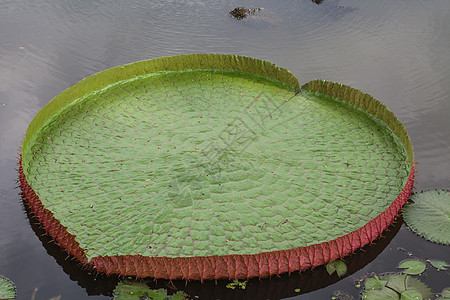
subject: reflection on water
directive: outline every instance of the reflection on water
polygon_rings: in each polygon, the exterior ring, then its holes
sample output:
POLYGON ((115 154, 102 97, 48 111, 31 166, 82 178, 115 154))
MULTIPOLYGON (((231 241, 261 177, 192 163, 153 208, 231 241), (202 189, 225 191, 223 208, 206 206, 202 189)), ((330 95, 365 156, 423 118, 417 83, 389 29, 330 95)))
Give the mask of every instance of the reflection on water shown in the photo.
POLYGON ((40 226, 38 218, 32 213, 25 199, 22 198, 23 203, 29 220, 29 224, 47 252, 50 255, 56 260, 57 264, 61 266, 64 272, 69 275, 70 279, 78 284, 81 288, 85 289, 88 295, 98 295, 113 296, 112 292, 117 284, 119 279, 117 276, 108 276, 89 271, 81 267, 78 261, 77 261, 71 256, 69 256, 67 252, 60 248, 46 232, 44 228, 40 226))
MULTIPOLYGON (((450 44, 450 1, 400 0, 333 0, 241 1, 156 0, 134 1, 4 0, 0 4, 0 228, 10 228, 0 232, 0 273, 17 283, 20 299, 30 299, 34 287, 39 287, 38 298, 46 300, 61 293, 63 299, 83 299, 88 294, 102 294, 91 298, 105 299, 105 293, 87 287, 94 282, 79 284, 86 275, 74 275, 59 259, 49 255, 31 228, 16 189, 17 154, 27 126, 36 113, 57 94, 85 77, 104 69, 134 61, 169 55, 200 52, 233 53, 268 60, 288 69, 303 83, 319 78, 343 83, 364 91, 386 104, 406 126, 414 146, 417 164, 416 189, 450 188, 450 100, 450 62, 447 55, 450 44), (264 8, 262 18, 236 21, 227 14, 237 6, 264 8)), ((357 267, 353 276, 359 277, 366 272, 394 271, 399 258, 390 249, 400 246, 415 252, 431 253, 436 259, 448 259, 448 249, 418 239, 403 226, 385 249, 357 267)), ((256 280, 251 286, 257 296, 272 295, 271 285, 282 291, 292 288, 287 281, 302 284, 306 274, 292 274, 277 280, 256 280)), ((335 289, 347 290, 357 297, 351 276, 307 294, 316 287, 304 285, 300 298, 329 299, 335 289)), ((211 288, 193 283, 187 286, 188 292, 219 295, 228 293, 219 283, 211 288)), ((438 291, 442 290, 439 279, 426 283, 438 291)), ((318 269, 310 273, 320 274, 318 269)))

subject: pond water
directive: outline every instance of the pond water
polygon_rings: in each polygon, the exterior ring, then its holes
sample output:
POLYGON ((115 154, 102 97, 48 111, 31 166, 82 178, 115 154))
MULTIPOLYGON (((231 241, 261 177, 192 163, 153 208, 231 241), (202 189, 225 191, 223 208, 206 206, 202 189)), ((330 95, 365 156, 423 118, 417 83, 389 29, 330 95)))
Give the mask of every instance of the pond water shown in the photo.
MULTIPOLYGON (((319 78, 346 84, 370 94, 390 108, 405 126, 413 143, 417 165, 415 190, 450 187, 450 2, 446 0, 372 0, 208 1, 154 1, 4 0, 0 3, 0 272, 17 284, 18 299, 49 299, 60 295, 62 299, 108 299, 118 279, 90 275, 62 252, 36 224, 37 220, 28 216, 18 188, 17 157, 26 128, 36 113, 55 96, 83 78, 110 67, 145 59, 187 53, 229 53, 249 56, 270 61, 290 70, 303 83, 319 78), (228 12, 237 6, 265 8, 252 17, 238 21, 229 16, 228 12)), ((426 259, 450 260, 449 247, 429 242, 415 235, 399 220, 386 235, 370 246, 345 259, 350 271, 342 279, 327 274, 323 267, 289 276, 249 281, 246 290, 233 290, 225 288, 226 282, 189 283, 158 281, 153 286, 174 290, 174 286, 202 299, 275 299, 292 297, 296 299, 329 299, 338 289, 357 299, 359 294, 353 283, 368 273, 395 272, 399 261, 411 256, 426 259)), ((428 270, 421 278, 436 294, 450 283, 449 273, 428 270)))

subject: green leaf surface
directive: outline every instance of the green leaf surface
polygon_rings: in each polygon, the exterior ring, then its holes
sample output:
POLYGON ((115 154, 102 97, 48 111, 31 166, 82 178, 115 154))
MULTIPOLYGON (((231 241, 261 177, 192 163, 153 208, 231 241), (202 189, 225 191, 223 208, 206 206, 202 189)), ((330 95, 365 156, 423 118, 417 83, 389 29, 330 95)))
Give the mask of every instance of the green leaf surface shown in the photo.
POLYGON ((386 287, 391 289, 399 293, 404 292, 407 288, 407 280, 409 276, 405 274, 385 274, 387 275, 382 275, 381 274, 380 279, 388 281, 387 282, 386 287))
POLYGON ((403 274, 384 274, 379 276, 373 280, 375 276, 366 280, 363 292, 362 291, 363 298, 368 300, 387 299, 400 299, 400 297, 405 297, 401 299, 414 299, 420 295, 421 299, 433 299, 433 294, 430 288, 429 288, 421 281, 409 275, 403 274), (387 282, 384 286, 384 282, 387 282))
POLYGON ((347 270, 347 267, 345 263, 341 260, 336 260, 327 264, 326 267, 327 272, 331 275, 335 272, 337 273, 338 277, 340 277, 346 274, 347 270))
POLYGON ((378 276, 376 275, 368 279, 367 280, 365 283, 365 289, 368 290, 380 289, 387 285, 387 281, 385 280, 380 280, 378 276))
POLYGON ((399 264, 398 268, 402 269, 406 269, 401 272, 405 273, 403 274, 416 275, 420 274, 424 272, 426 268, 426 264, 424 262, 417 260, 412 260, 408 259, 403 261, 399 264))
POLYGON ((422 296, 419 291, 418 291, 414 289, 410 289, 403 291, 401 294, 401 300, 421 300, 423 299, 422 296))
POLYGON ((438 271, 443 270, 447 270, 447 267, 450 267, 450 266, 447 262, 439 260, 429 259, 431 260, 428 260, 432 266, 436 268, 438 271))
POLYGON ((247 281, 240 281, 236 279, 232 282, 227 284, 226 287, 226 288, 233 289, 237 289, 235 288, 241 289, 245 289, 247 284, 247 281))
POLYGON ((434 298, 434 294, 428 286, 417 278, 407 275, 406 280, 406 288, 407 290, 412 289, 419 291, 422 296, 423 299, 432 299, 434 298))
POLYGON ((399 295, 394 290, 386 288, 382 288, 384 289, 368 290, 364 290, 362 293, 362 299, 369 300, 381 300, 379 299, 388 300, 399 300, 399 295))
POLYGON ((406 205, 403 210, 403 216, 407 225, 416 233, 431 241, 440 243, 450 245, 450 192, 446 190, 429 190, 413 194, 411 198, 413 202, 406 205))
POLYGON ((450 287, 447 287, 446 289, 445 287, 441 293, 441 297, 448 298, 450 298, 450 287))
POLYGON ((15 286, 12 281, 2 276, 0 276, 0 299, 3 300, 10 300, 15 299, 16 294, 16 290, 15 286))
MULTIPOLYGON (((60 94, 40 111, 29 126, 22 147, 22 164, 26 179, 42 203, 76 240, 89 260, 103 256, 141 255, 147 257, 184 257, 234 255, 248 255, 303 247, 334 240, 359 229, 388 209, 404 187, 409 175, 413 158, 412 147, 404 127, 385 106, 368 95, 341 84, 319 81, 307 82, 299 92, 298 80, 288 71, 268 62, 232 55, 196 54, 150 60, 113 68, 87 78, 60 94)), ((343 266, 335 267, 338 276, 345 274, 343 266)))
POLYGON ((169 296, 167 294, 167 290, 163 289, 159 289, 155 290, 149 288, 145 282, 141 282, 129 280, 123 280, 125 281, 119 282, 113 293, 114 293, 114 299, 121 300, 137 300, 135 299, 144 300, 181 300, 185 299, 187 295, 181 291, 169 296))

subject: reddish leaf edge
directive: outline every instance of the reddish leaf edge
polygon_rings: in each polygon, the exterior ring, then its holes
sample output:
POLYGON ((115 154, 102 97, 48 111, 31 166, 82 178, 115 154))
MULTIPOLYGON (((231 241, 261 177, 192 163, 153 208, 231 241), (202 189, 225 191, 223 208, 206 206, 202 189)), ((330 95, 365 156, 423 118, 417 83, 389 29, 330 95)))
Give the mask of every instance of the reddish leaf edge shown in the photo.
POLYGON ((133 276, 140 278, 151 277, 158 279, 175 279, 194 280, 217 279, 246 279, 256 277, 261 278, 313 268, 330 262, 348 255, 372 242, 382 234, 393 222, 410 196, 414 182, 415 171, 413 163, 406 183, 401 192, 386 210, 360 228, 348 234, 333 240, 303 247, 286 250, 266 252, 249 255, 234 255, 191 257, 150 257, 139 255, 98 256, 93 258, 89 261, 84 250, 76 240, 76 236, 68 232, 66 227, 61 224, 59 220, 55 218, 52 212, 45 208, 38 196, 29 184, 24 173, 20 155, 19 180, 23 195, 30 208, 46 231, 62 248, 80 262, 85 268, 110 275, 133 276))

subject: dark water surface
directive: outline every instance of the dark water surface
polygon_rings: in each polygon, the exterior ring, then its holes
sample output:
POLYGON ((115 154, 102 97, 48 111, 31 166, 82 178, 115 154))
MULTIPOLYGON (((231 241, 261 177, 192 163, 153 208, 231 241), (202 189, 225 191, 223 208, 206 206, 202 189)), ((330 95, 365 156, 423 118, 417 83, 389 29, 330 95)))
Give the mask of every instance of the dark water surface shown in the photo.
MULTIPOLYGON (((116 283, 117 278, 92 277, 56 247, 35 223, 35 219, 28 217, 17 186, 17 156, 26 128, 36 113, 55 96, 83 78, 110 67, 145 59, 187 53, 233 53, 271 61, 288 69, 299 78, 301 84, 317 78, 340 82, 369 93, 389 107, 405 125, 413 143, 417 164, 415 191, 432 188, 450 188, 450 0, 325 0, 320 5, 308 0, 273 1, 109 1, 61 0, 57 1, 33 0, 0 0, 0 273, 17 283, 18 299, 31 299, 36 287, 35 299, 48 299, 60 295, 64 299, 106 299, 116 283), (265 8, 258 17, 236 21, 227 12, 237 6, 265 8)), ((226 282, 193 283, 173 282, 175 286, 201 298, 256 299, 274 299, 292 297, 296 299, 329 299, 336 290, 342 290, 357 298, 359 290, 354 287, 354 281, 369 273, 394 271, 401 260, 410 256, 450 260, 450 247, 428 242, 414 234, 399 220, 385 236, 372 245, 346 259, 349 269, 348 276, 340 280, 334 275, 330 277, 322 267, 311 271, 268 279, 249 281, 246 291, 236 291, 225 288, 226 282), (301 288, 300 295, 293 291, 301 288)), ((422 279, 437 293, 450 284, 449 273, 427 270, 422 279)), ((159 280, 155 285, 167 288, 170 284, 159 280)))

